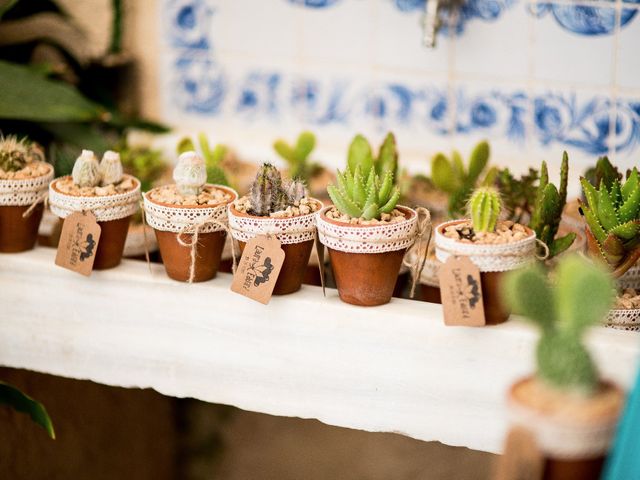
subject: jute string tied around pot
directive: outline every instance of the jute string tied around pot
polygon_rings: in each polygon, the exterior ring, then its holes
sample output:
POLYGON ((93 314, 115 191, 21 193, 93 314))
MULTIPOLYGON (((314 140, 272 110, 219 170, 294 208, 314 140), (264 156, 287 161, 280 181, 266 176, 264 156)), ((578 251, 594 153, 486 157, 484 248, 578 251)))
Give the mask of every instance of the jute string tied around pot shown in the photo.
POLYGON ((22 217, 26 218, 30 216, 37 205, 46 201, 48 187, 54 176, 53 166, 49 166, 49 171, 45 174, 38 177, 21 179, 4 179, 0 180, 0 205, 5 206, 30 206, 23 214, 22 217))
POLYGON ((416 241, 411 249, 418 253, 415 261, 405 265, 410 268, 412 277, 412 284, 410 294, 410 298, 414 298, 415 294, 416 286, 425 266, 428 255, 429 245, 431 241, 433 231, 433 227, 429 210, 423 207, 419 207, 415 210, 418 216, 417 235, 416 241))
POLYGON ((22 213, 22 218, 29 218, 39 203, 44 203, 44 209, 48 209, 48 200, 49 196, 47 191, 45 191, 36 198, 26 211, 22 213))

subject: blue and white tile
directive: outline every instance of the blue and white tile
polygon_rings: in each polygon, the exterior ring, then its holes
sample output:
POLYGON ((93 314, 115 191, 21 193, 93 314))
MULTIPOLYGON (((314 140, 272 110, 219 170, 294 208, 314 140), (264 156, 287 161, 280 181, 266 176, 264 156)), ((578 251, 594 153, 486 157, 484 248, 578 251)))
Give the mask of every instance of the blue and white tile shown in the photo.
MULTIPOLYGON (((634 16, 625 25, 621 27, 618 40, 617 65, 617 85, 624 88, 637 89, 640 93, 640 64, 639 57, 640 35, 640 12, 637 10, 633 10, 634 16)), ((621 19, 624 20, 624 12, 630 9, 623 9, 621 19)))
POLYGON ((566 83, 571 86, 586 86, 590 87, 611 86, 613 79, 613 68, 615 8, 598 6, 576 5, 569 3, 532 3, 529 8, 537 19, 534 24, 533 77, 538 80, 566 83))
POLYGON ((455 68, 456 74, 494 78, 510 81, 523 81, 529 74, 531 47, 531 31, 533 19, 527 11, 525 2, 518 2, 506 9, 490 21, 482 21, 468 22, 463 33, 456 38, 455 59, 455 68))
POLYGON ((632 168, 633 166, 640 167, 640 95, 633 96, 623 95, 616 101, 614 133, 610 154, 615 164, 623 169, 632 168))

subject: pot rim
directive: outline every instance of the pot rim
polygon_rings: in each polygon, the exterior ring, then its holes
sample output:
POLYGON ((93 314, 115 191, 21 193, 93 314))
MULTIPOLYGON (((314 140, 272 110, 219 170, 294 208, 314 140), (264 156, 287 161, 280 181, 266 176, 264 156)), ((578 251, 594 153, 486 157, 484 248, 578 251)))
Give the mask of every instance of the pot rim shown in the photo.
POLYGON ((315 213, 324 221, 331 224, 339 227, 363 229, 370 228, 383 228, 389 226, 400 226, 412 221, 413 219, 417 217, 417 211, 411 208, 403 205, 398 205, 394 208, 400 210, 405 214, 405 219, 400 222, 391 223, 391 222, 367 225, 359 224, 352 224, 338 221, 331 219, 326 216, 326 212, 330 209, 336 206, 332 204, 324 207, 315 213), (408 212, 410 216, 406 216, 408 212))
POLYGON ((71 178, 71 175, 67 175, 60 177, 55 178, 49 183, 49 188, 53 190, 57 195, 69 198, 78 199, 93 199, 97 200, 102 199, 111 199, 117 196, 122 195, 122 196, 129 195, 141 188, 141 184, 140 180, 136 177, 132 175, 128 174, 123 174, 123 177, 128 177, 134 180, 135 184, 134 187, 124 192, 119 192, 107 195, 102 196, 92 195, 94 196, 80 195, 75 195, 62 192, 57 187, 56 183, 61 180, 67 178, 71 178))
POLYGON ((228 204, 229 206, 229 214, 238 217, 250 218, 255 220, 262 221, 266 221, 295 219, 304 217, 308 215, 315 215, 324 208, 324 203, 320 200, 313 197, 306 197, 310 200, 313 201, 319 205, 320 209, 310 213, 306 214, 302 214, 290 217, 281 217, 259 216, 249 214, 245 212, 241 212, 235 208, 234 202, 237 198, 228 204))
POLYGON ((238 198, 238 193, 230 187, 217 184, 211 184, 207 183, 206 186, 212 186, 217 189, 225 191, 233 196, 231 199, 214 204, 196 205, 178 205, 155 201, 148 196, 149 193, 156 189, 161 187, 156 187, 143 193, 145 200, 152 204, 167 208, 186 209, 197 209, 216 208, 225 205, 227 205, 234 201, 238 198))
POLYGON ((49 170, 45 173, 41 175, 33 177, 17 179, 0 179, 0 185, 4 183, 26 183, 38 180, 49 176, 54 174, 54 167, 52 164, 43 161, 37 163, 42 163, 48 166, 49 170))
MULTIPOLYGON (((536 237, 535 233, 529 226, 517 223, 526 229, 528 236, 523 239, 514 242, 503 244, 470 243, 465 243, 455 239, 446 238, 454 242, 466 245, 477 246, 475 245, 486 247, 486 246, 499 245, 503 246, 506 245, 516 245, 519 243, 523 243, 531 240, 531 237, 536 237)), ((465 222, 471 222, 471 220, 467 218, 459 219, 446 221, 439 224, 436 228, 436 233, 444 236, 444 228, 460 223, 465 222)))

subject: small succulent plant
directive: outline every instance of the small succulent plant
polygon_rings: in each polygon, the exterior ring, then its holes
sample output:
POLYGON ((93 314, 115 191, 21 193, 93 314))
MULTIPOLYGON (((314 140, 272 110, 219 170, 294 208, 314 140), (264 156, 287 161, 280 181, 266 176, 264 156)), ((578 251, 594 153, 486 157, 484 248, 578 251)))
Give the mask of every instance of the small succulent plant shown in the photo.
POLYGON ((608 189, 603 179, 597 189, 586 178, 581 178, 583 193, 586 199, 586 204, 581 202, 580 209, 585 218, 588 227, 586 231, 589 250, 592 255, 605 261, 613 270, 614 276, 620 276, 633 266, 640 257, 640 180, 638 170, 634 167, 623 185, 620 180, 614 180, 608 189))
POLYGON ((102 186, 104 186, 118 183, 122 180, 123 174, 123 167, 120 159, 120 155, 116 152, 109 150, 103 154, 103 157, 99 165, 100 181, 102 186))
POLYGON ((269 163, 265 163, 259 168, 255 179, 250 189, 249 198, 251 207, 248 213, 258 216, 268 216, 272 213, 283 210, 290 205, 298 205, 301 199, 307 196, 307 190, 302 180, 296 179, 288 183, 283 182, 281 175, 277 168, 269 163))
POLYGON ((550 182, 546 162, 542 163, 540 171, 540 179, 537 191, 536 198, 529 225, 535 232, 537 238, 546 244, 549 250, 549 259, 567 250, 576 238, 576 234, 572 232, 562 237, 556 238, 563 211, 566 203, 568 175, 568 154, 564 151, 561 167, 560 189, 550 182))
POLYGON ((207 180, 207 174, 204 160, 194 151, 183 152, 179 157, 178 161, 173 173, 173 177, 176 183, 178 192, 182 195, 198 195, 201 191, 207 180))
POLYGON ((94 187, 99 185, 100 181, 100 170, 98 161, 93 151, 87 150, 82 150, 81 155, 76 160, 73 167, 72 176, 74 184, 80 187, 94 187))
POLYGON ((309 162, 309 158, 316 144, 316 137, 312 132, 304 131, 297 138, 295 145, 291 145, 282 139, 276 140, 273 145, 274 150, 286 161, 288 165, 289 175, 293 178, 299 178, 308 183, 314 175, 322 168, 317 164, 309 162))
POLYGON ((131 146, 123 142, 118 149, 121 159, 122 164, 125 170, 140 180, 141 184, 141 190, 145 192, 152 188, 153 184, 162 174, 165 170, 167 165, 160 150, 155 150, 145 146, 131 146))
POLYGON ((394 134, 389 132, 386 136, 378 152, 378 156, 374 159, 371 147, 367 139, 363 135, 359 134, 355 136, 350 145, 348 153, 348 166, 351 172, 355 172, 357 166, 360 166, 362 175, 367 178, 372 167, 380 178, 384 177, 386 173, 391 173, 393 181, 397 178, 398 162, 398 156, 394 134))
POLYGON ((0 137, 0 168, 6 172, 13 172, 23 169, 30 161, 44 161, 44 156, 42 151, 38 145, 31 143, 25 138, 19 140, 16 136, 11 135, 6 137, 0 137))
MULTIPOLYGON (((229 186, 229 182, 225 172, 222 166, 222 162, 229 149, 224 145, 218 144, 211 150, 207 137, 203 132, 198 135, 198 142, 206 167, 207 183, 229 186)), ((177 147, 178 154, 189 152, 195 152, 197 149, 190 137, 185 137, 179 143, 177 147)))
POLYGON ((472 223, 473 228, 475 232, 492 232, 495 230, 498 218, 502 208, 502 203, 499 192, 494 187, 479 187, 472 194, 468 203, 468 213, 472 223))
POLYGON ((464 214, 464 208, 473 189, 480 184, 491 185, 494 181, 498 171, 494 168, 489 170, 481 182, 480 177, 486 169, 489 161, 490 151, 489 145, 485 140, 475 145, 466 168, 459 152, 454 151, 450 160, 442 152, 435 155, 431 163, 431 178, 434 185, 440 190, 449 194, 448 214, 454 219, 464 214))
POLYGON ((548 279, 542 266, 538 264, 511 272, 506 277, 502 293, 505 303, 511 307, 514 313, 521 314, 538 327, 541 333, 536 352, 538 378, 551 387, 562 391, 575 392, 587 395, 593 392, 598 384, 598 375, 596 367, 583 343, 584 334, 588 327, 602 322, 613 301, 614 286, 610 277, 590 262, 576 255, 565 257, 559 261, 553 285, 548 279))
POLYGON ((393 183, 393 175, 391 171, 387 171, 381 179, 373 167, 370 167, 367 177, 363 173, 361 165, 357 165, 353 174, 349 166, 344 172, 337 171, 337 186, 332 184, 327 187, 327 191, 336 208, 342 213, 353 218, 362 218, 366 220, 380 219, 383 213, 391 213, 395 207, 400 197, 400 193, 393 183))
POLYGON ((499 170, 496 176, 494 184, 500 192, 508 219, 517 223, 523 223, 530 219, 537 197, 539 174, 538 170, 534 168, 529 168, 528 172, 516 178, 507 167, 499 170))
POLYGON ((588 169, 585 173, 585 177, 593 186, 598 187, 603 182, 608 189, 610 190, 615 180, 622 180, 622 175, 614 165, 610 161, 607 156, 599 157, 595 166, 588 169))

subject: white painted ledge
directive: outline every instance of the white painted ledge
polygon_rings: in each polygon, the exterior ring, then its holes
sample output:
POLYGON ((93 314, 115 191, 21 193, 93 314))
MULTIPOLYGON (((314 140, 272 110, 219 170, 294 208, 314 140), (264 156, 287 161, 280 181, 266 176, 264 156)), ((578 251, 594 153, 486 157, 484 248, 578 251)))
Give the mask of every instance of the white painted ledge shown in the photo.
MULTIPOLYGON (((444 327, 440 306, 421 302, 395 299, 388 305, 369 309, 342 304, 332 289, 325 300, 319 287, 305 287, 296 294, 274 298, 267 307, 230 292, 229 274, 203 284, 188 285, 168 280, 161 265, 154 265, 152 277, 144 262, 126 261, 118 268, 84 277, 54 266, 54 250, 40 248, 24 254, 0 255, 0 364, 124 387, 150 387, 166 395, 194 398, 276 415, 316 418, 328 424, 364 430, 397 432, 422 440, 431 440, 499 453, 506 428, 503 406, 505 390, 516 379, 532 370, 534 330, 516 320, 497 327, 477 328, 444 327)), ((639 334, 599 328, 588 338, 605 376, 629 388, 640 353, 639 334)))

